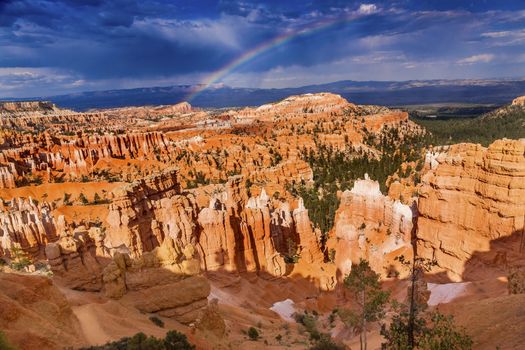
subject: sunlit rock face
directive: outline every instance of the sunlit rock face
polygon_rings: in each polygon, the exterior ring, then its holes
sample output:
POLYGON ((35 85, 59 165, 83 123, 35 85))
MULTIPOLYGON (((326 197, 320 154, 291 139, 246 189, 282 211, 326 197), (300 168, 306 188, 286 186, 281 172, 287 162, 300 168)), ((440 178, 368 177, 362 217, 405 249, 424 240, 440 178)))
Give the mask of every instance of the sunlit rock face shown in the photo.
POLYGON ((284 256, 289 253, 289 244, 293 245, 297 252, 308 262, 323 262, 323 257, 320 247, 320 243, 311 226, 306 209, 301 205, 293 211, 287 202, 275 201, 270 198, 263 189, 259 196, 248 197, 240 177, 233 178, 227 183, 225 191, 212 198, 208 207, 201 210, 199 214, 198 221, 202 229, 198 240, 203 251, 206 270, 225 269, 229 271, 263 271, 276 276, 283 276, 287 271, 284 256))
POLYGON ((423 184, 420 189, 418 206, 420 214, 418 221, 417 240, 417 253, 430 260, 435 260, 439 266, 449 272, 449 277, 458 280, 466 278, 465 270, 473 257, 483 255, 485 262, 492 263, 498 253, 493 243, 499 239, 521 233, 523 229, 525 208, 525 145, 524 141, 497 140, 487 148, 472 144, 461 144, 453 146, 433 159, 436 164, 431 171, 423 177, 423 184))
POLYGON ((335 255, 335 261, 338 271, 338 279, 340 280, 350 272, 352 263, 358 263, 361 258, 369 261, 372 268, 383 276, 389 276, 407 273, 394 258, 402 256, 408 259, 412 257, 411 238, 414 214, 411 208, 382 194, 378 182, 366 178, 356 181, 352 190, 343 192, 340 206, 336 214, 334 230, 335 236, 329 244, 330 249, 334 249, 335 255))
POLYGON ((0 219, 0 254, 9 255, 11 250, 16 247, 20 248, 30 254, 37 255, 45 245, 48 242, 56 240, 57 236, 57 229, 51 211, 51 206, 47 203, 37 203, 31 199, 17 198, 13 198, 10 202, 1 204, 0 219))
POLYGON ((105 244, 109 249, 129 252, 133 257, 137 257, 161 245, 167 237, 183 244, 196 244, 201 256, 202 269, 211 271, 223 269, 229 271, 262 271, 278 276, 286 274, 286 265, 284 257, 289 239, 309 262, 322 261, 322 255, 317 237, 312 229, 306 210, 301 206, 293 211, 287 202, 273 201, 264 190, 257 196, 249 197, 242 176, 233 177, 208 198, 209 204, 204 208, 199 207, 196 197, 190 192, 181 193, 176 171, 169 171, 115 190, 107 219, 108 227, 105 244))
POLYGON ((512 105, 516 106, 520 106, 525 107, 525 96, 521 96, 516 98, 512 101, 512 105))

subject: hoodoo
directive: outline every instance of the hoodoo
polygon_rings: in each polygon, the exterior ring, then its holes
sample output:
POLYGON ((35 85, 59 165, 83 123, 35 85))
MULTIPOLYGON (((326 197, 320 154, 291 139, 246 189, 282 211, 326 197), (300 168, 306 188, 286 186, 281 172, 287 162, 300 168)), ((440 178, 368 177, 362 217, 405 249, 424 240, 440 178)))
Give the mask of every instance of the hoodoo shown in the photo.
MULTIPOLYGON (((0 190, 0 344, 4 340, 21 349, 51 349, 111 346, 148 338, 147 342, 166 342, 175 337, 200 349, 305 348, 317 349, 325 342, 334 348, 355 347, 361 336, 354 323, 365 295, 382 307, 367 325, 367 334, 378 348, 387 338, 382 336, 405 315, 387 301, 419 306, 414 317, 434 328, 442 318, 464 343, 490 349, 499 346, 494 337, 488 339, 479 331, 492 332, 486 323, 471 320, 493 317, 486 309, 512 314, 524 290, 525 140, 496 138, 486 147, 472 142, 435 146, 435 137, 405 111, 352 103, 333 93, 294 95, 280 101, 251 108, 202 110, 187 104, 117 108, 79 112, 62 109, 50 103, 6 103, 1 105, 0 190), (370 294, 362 294, 362 282, 370 294)), ((509 105, 478 118, 477 123, 513 125, 520 120, 520 98, 509 105)), ((525 324, 519 315, 506 321, 497 315, 498 324, 514 325, 521 330, 525 324)), ((523 339, 516 340, 517 348, 525 344, 523 339)))

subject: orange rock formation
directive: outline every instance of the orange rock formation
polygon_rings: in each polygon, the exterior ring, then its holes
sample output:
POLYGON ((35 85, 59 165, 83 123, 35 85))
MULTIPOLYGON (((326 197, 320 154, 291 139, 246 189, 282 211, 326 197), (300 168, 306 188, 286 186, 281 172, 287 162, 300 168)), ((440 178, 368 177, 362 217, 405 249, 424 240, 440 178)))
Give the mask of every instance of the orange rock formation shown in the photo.
POLYGON ((417 254, 434 261, 450 272, 450 277, 457 280, 462 279, 466 262, 477 252, 488 252, 492 241, 500 238, 522 233, 524 229, 525 209, 525 141, 498 140, 487 148, 471 144, 459 144, 435 153, 428 157, 433 169, 423 177, 423 184, 420 189, 418 207, 420 212, 417 235, 417 254))

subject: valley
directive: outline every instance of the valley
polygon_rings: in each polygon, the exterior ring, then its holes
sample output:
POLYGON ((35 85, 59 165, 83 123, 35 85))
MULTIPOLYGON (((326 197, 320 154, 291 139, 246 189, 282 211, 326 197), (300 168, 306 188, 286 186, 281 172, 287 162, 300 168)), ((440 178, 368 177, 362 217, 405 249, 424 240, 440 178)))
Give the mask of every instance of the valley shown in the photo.
MULTIPOLYGON (((367 262, 392 300, 404 303, 415 296, 430 310, 453 316, 456 325, 468 335, 474 349, 511 349, 525 347, 524 293, 525 289, 525 99, 517 98, 509 105, 474 108, 472 118, 431 120, 413 114, 411 110, 355 104, 333 93, 306 93, 254 107, 203 109, 184 102, 173 105, 120 107, 79 112, 47 102, 0 102, 0 333, 14 349, 94 349, 140 332, 162 340, 169 329, 181 333, 198 349, 320 349, 329 343, 332 349, 358 349, 361 331, 348 323, 344 313, 357 305, 346 280, 362 259, 367 262), (411 283, 417 261, 430 262, 416 282, 411 283)), ((385 340, 381 326, 392 324, 397 312, 389 303, 383 316, 367 325, 368 348, 379 349, 385 340)), ((458 106, 438 106, 449 113, 458 106)))

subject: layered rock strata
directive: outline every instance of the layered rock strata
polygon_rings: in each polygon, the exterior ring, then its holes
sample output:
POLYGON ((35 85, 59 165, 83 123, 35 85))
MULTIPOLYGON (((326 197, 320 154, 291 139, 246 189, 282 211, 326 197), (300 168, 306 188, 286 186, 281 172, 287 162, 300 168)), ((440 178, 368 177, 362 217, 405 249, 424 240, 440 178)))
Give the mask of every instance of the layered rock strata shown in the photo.
POLYGON ((113 257, 113 261, 105 267, 103 274, 104 289, 107 296, 129 303, 141 311, 148 313, 156 313, 162 316, 175 318, 177 321, 188 324, 195 321, 208 304, 207 298, 210 292, 210 286, 206 278, 201 275, 198 257, 193 245, 180 246, 172 239, 168 237, 161 245, 150 252, 143 253, 140 257, 133 259, 126 254, 116 253, 113 257))
POLYGON ((472 144, 461 144, 453 146, 430 157, 433 169, 423 177, 419 195, 419 206, 420 216, 418 220, 417 245, 417 253, 427 259, 436 261, 439 266, 449 272, 449 277, 458 280, 465 278, 464 273, 467 265, 476 254, 485 253, 495 258, 498 253, 492 243, 506 237, 522 235, 524 230, 525 208, 525 141, 497 140, 487 148, 472 144))
POLYGON ((396 200, 391 199, 381 193, 377 182, 367 178, 356 181, 352 190, 344 192, 341 197, 341 203, 336 213, 334 229, 335 236, 329 243, 329 247, 335 254, 335 263, 337 267, 337 277, 340 282, 351 270, 352 264, 358 263, 360 259, 367 259, 374 270, 383 276, 406 275, 407 272, 396 259, 403 255, 406 259, 411 259, 412 255, 411 235, 413 230, 413 221, 416 210, 396 200))
POLYGON ((53 217, 51 214, 51 206, 47 203, 38 203, 30 199, 18 198, 14 198, 8 203, 1 203, 0 214, 0 255, 9 255, 9 251, 15 247, 20 248, 26 252, 36 256, 46 244, 57 239, 57 231, 53 217))

